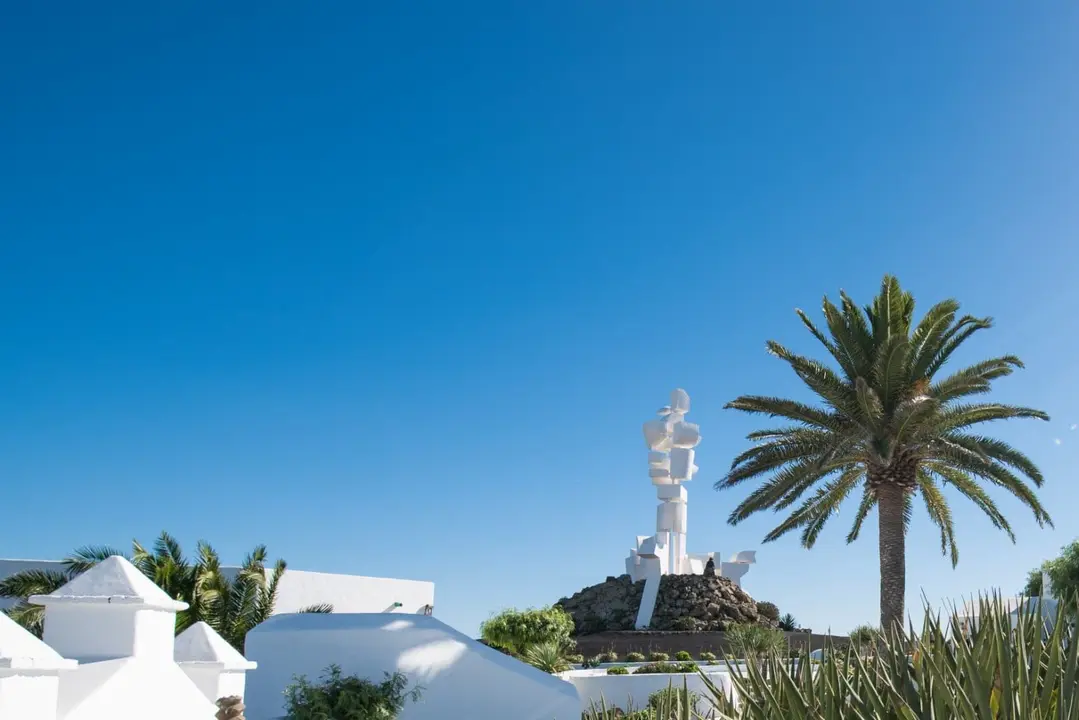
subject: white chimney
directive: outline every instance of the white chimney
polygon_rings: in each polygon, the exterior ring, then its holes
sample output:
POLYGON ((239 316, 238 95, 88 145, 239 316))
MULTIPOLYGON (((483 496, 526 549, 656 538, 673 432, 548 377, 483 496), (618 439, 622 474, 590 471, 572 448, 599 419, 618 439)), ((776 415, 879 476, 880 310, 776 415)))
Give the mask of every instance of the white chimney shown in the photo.
POLYGON ((187 604, 172 599, 122 556, 112 556, 80 575, 52 594, 31 596, 28 602, 45 606, 44 641, 62 655, 86 663, 129 657, 134 657, 172 662, 176 612, 187 608, 187 604))

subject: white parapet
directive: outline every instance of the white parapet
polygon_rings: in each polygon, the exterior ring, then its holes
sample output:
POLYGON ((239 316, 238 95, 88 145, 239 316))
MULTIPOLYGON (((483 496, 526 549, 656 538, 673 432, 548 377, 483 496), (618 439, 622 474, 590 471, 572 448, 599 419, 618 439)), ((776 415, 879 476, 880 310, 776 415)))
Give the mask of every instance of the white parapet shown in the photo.
POLYGON ((175 642, 175 661, 207 699, 214 702, 222 698, 235 696, 243 699, 245 695, 246 672, 257 668, 257 663, 248 660, 235 649, 205 622, 198 622, 177 636, 175 642))
POLYGON ((62 673, 77 668, 77 662, 65 658, 4 614, 0 612, 0 719, 9 720, 57 720, 59 684, 62 673))

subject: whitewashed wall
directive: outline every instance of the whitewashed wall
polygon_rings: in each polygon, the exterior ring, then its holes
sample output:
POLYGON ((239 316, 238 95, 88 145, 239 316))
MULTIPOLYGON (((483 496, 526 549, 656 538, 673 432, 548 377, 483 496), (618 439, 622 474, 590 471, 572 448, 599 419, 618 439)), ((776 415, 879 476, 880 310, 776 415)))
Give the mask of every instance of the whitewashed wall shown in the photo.
MULTIPOLYGON (((423 612, 424 606, 434 605, 434 582, 314 572, 288 569, 281 583, 275 613, 279 614, 295 612, 305 606, 323 603, 333 603, 336 612, 365 613, 397 612, 410 614, 423 612), (395 603, 401 603, 400 607, 393 607, 395 603)), ((20 560, 0 560, 0 580, 25 569, 51 570, 62 571, 64 566, 58 561, 20 560)), ((16 603, 12 600, 0 599, 0 611, 16 603)), ((226 572, 236 572, 239 568, 225 567, 226 572)))
POLYGON ((343 672, 381 681, 384 672, 400 671, 424 689, 421 701, 405 707, 399 720, 445 720, 450 717, 477 720, 580 720, 581 706, 575 686, 485 646, 433 618, 419 615, 394 617, 372 614, 294 615, 277 615, 248 633, 244 650, 249 659, 258 662, 258 670, 248 675, 245 699, 247 720, 273 720, 284 715, 283 690, 297 674, 316 680, 330 664, 338 664, 343 672))

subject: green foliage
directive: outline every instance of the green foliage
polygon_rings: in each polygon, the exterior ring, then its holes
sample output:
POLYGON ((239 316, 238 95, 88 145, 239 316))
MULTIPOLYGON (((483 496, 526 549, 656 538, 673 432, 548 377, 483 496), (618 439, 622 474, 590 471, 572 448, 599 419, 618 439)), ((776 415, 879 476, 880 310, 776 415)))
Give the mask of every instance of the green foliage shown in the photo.
POLYGON ((602 662, 599 656, 594 657, 585 659, 583 663, 582 662, 582 667, 586 669, 595 668, 599 666, 602 662))
POLYGON ((699 660, 707 662, 714 662, 716 659, 716 655, 713 653, 708 651, 704 651, 699 654, 699 660))
POLYGON ((678 651, 675 655, 675 659, 679 661, 692 661, 692 656, 689 652, 685 651, 678 651))
POLYGON ((520 658, 527 663, 541 670, 552 674, 566 671, 570 669, 570 663, 564 655, 562 650, 562 646, 556 642, 547 642, 530 645, 520 658))
POLYGON ((618 654, 613 650, 609 650, 599 654, 597 657, 603 663, 613 663, 619 660, 618 654))
POLYGON ((869 624, 863 624, 852 629, 849 634, 849 639, 853 645, 860 647, 871 645, 876 642, 880 632, 878 628, 869 624))
POLYGON ((792 614, 787 613, 778 618, 778 625, 779 629, 789 632, 795 631, 797 628, 797 620, 792 614))
POLYGON ((305 676, 297 677, 285 691, 286 720, 394 720, 409 701, 414 702, 420 697, 422 690, 418 687, 407 690, 408 682, 406 677, 400 673, 386 674, 384 681, 377 683, 355 676, 344 676, 339 666, 331 665, 317 683, 309 682, 305 676))
POLYGON ((667 653, 659 652, 650 652, 648 657, 649 661, 654 662, 665 662, 669 660, 669 656, 667 653))
MULTIPOLYGON (((246 557, 239 571, 232 575, 223 572, 218 554, 209 544, 199 541, 194 559, 186 557, 178 541, 164 531, 149 549, 136 540, 132 544, 132 553, 127 557, 133 565, 171 597, 189 604, 188 609, 177 613, 176 633, 181 632, 199 621, 205 621, 242 654, 246 633, 272 615, 279 585, 287 564, 280 559, 268 571, 266 546, 260 544, 246 557)), ((0 582, 0 597, 15 598, 20 601, 7 612, 12 618, 40 637, 42 633, 43 607, 26 603, 26 598, 35 594, 49 594, 108 557, 125 554, 113 548, 97 546, 86 546, 78 549, 63 561, 63 571, 22 571, 0 582)), ((304 609, 308 612, 332 612, 332 605, 324 604, 304 609)))
POLYGON ((568 663, 579 665, 584 664, 585 660, 584 656, 580 654, 570 654, 565 657, 568 663))
POLYGON ((691 711, 696 707, 699 697, 698 693, 690 692, 676 688, 672 685, 667 688, 651 693, 648 699, 648 707, 655 712, 662 709, 667 709, 670 714, 665 717, 678 717, 679 713, 684 710, 691 711))
POLYGON ((672 663, 663 661, 647 663, 639 667, 634 672, 634 674, 669 674, 694 673, 699 670, 699 666, 695 662, 672 663))
POLYGON ((559 606, 536 609, 519 610, 509 609, 491 617, 481 625, 481 638, 491 644, 506 648, 515 653, 523 655, 530 646, 545 643, 555 643, 562 647, 569 647, 574 627, 572 617, 559 606))
POLYGON ((636 720, 889 720, 951 719, 964 720, 1079 720, 1079 639, 1062 605, 1056 617, 1043 618, 1040 608, 1032 606, 1019 614, 1014 625, 997 598, 981 598, 978 627, 964 634, 960 617, 954 615, 942 623, 931 609, 919 633, 913 628, 905 635, 895 632, 881 638, 873 653, 862 656, 852 647, 845 651, 830 648, 819 663, 792 661, 775 656, 748 659, 745 671, 730 674, 740 701, 737 706, 702 673, 702 703, 711 706, 702 716, 690 710, 672 711, 672 704, 688 709, 692 696, 685 681, 680 689, 672 683, 671 697, 659 698, 660 707, 617 712, 600 703, 584 716, 584 720, 613 720, 632 717, 636 720))
POLYGON ((631 652, 626 654, 626 661, 631 662, 642 662, 646 659, 644 654, 639 652, 631 652))
POLYGON ((671 623, 671 629, 678 631, 693 631, 697 630, 698 626, 697 620, 689 616, 682 616, 674 619, 671 623))
POLYGON ((755 603, 757 610, 760 615, 774 622, 778 620, 780 615, 778 607, 773 603, 765 601, 755 603))
POLYGON ((1046 562, 1041 566, 1031 571, 1024 589, 1024 594, 1030 597, 1038 597, 1042 595, 1042 573, 1047 574, 1052 586, 1052 593, 1055 597, 1063 599, 1071 611, 1075 611, 1074 598, 1079 597, 1079 539, 1062 548, 1059 556, 1046 562))
POLYGON ((814 404, 764 395, 746 395, 729 402, 728 408, 781 419, 779 426, 749 433, 750 448, 736 457, 717 489, 730 489, 755 480, 759 485, 729 515, 734 525, 759 512, 792 509, 788 517, 764 538, 767 543, 798 529, 803 546, 812 548, 826 523, 851 495, 859 500, 847 541, 854 542, 871 511, 876 508, 890 551, 880 557, 882 626, 903 625, 905 534, 918 497, 939 533, 942 553, 958 563, 958 549, 952 511, 941 489, 946 486, 969 500, 1014 541, 1012 527, 983 486, 1001 487, 1030 509, 1040 527, 1052 522, 1031 486, 1040 487, 1044 477, 1032 460, 1008 443, 979 434, 983 422, 1020 418, 1049 419, 1042 410, 971 399, 990 392, 993 382, 1024 366, 1016 355, 986 359, 942 377, 941 370, 970 336, 993 325, 991 319, 959 314, 959 303, 948 299, 932 307, 915 323, 913 298, 892 276, 885 276, 876 299, 863 309, 841 291, 839 304, 823 299, 824 331, 799 309, 799 319, 826 350, 828 363, 797 354, 775 341, 766 343, 769 353, 785 362, 814 395, 814 404))
POLYGON ((782 653, 787 649, 786 637, 782 631, 764 626, 753 624, 734 624, 727 629, 725 637, 732 650, 741 657, 747 658, 782 653))
POLYGON ((628 669, 624 666, 615 666, 607 669, 607 675, 625 675, 629 674, 628 669))

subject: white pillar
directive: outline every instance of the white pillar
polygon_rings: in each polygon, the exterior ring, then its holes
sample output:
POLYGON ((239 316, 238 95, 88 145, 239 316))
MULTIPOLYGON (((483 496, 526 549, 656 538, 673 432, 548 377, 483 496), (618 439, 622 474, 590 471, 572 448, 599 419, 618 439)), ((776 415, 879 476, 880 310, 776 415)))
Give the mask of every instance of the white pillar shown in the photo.
POLYGON ((236 696, 244 698, 247 671, 255 669, 257 664, 246 659, 205 622, 198 622, 176 637, 175 644, 175 661, 209 701, 214 702, 222 698, 236 696))

